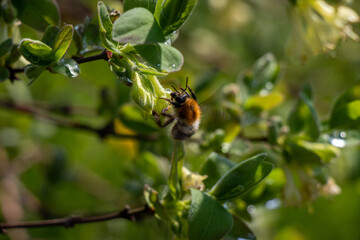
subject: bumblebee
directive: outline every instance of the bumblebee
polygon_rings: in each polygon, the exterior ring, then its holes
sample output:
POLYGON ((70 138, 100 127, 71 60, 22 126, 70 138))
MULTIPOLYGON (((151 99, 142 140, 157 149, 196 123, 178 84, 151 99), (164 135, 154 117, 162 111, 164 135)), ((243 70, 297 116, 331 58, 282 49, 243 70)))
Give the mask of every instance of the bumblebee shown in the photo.
POLYGON ((174 91, 170 93, 171 99, 160 98, 172 104, 165 108, 161 111, 161 115, 162 115, 168 118, 163 124, 161 121, 159 116, 156 111, 152 110, 152 116, 153 114, 156 123, 162 128, 167 126, 176 120, 171 132, 172 137, 177 140, 184 140, 189 138, 198 130, 200 122, 201 115, 201 111, 196 96, 193 91, 188 85, 188 77, 186 80, 186 86, 184 90, 182 87, 180 92, 173 86, 174 91), (167 113, 171 107, 172 105, 175 109, 174 114, 167 113), (190 94, 186 91, 189 90, 190 94))

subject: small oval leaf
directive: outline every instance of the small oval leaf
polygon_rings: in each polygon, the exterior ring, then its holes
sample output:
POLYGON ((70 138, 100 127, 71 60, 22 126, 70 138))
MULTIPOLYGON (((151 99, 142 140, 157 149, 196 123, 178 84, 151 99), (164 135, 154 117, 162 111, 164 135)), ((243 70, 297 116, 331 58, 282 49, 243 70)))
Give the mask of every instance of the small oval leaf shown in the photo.
POLYGON ((160 43, 155 44, 151 44, 141 45, 134 46, 136 50, 146 62, 157 69, 164 71, 171 72, 179 71, 183 64, 183 57, 181 53, 175 48, 166 44, 160 43))
POLYGON ((216 199, 220 201, 224 201, 238 196, 245 193, 251 189, 260 182, 270 173, 274 166, 274 165, 268 162, 263 161, 267 155, 266 153, 262 153, 243 161, 238 164, 228 171, 214 186, 209 193, 216 199))
POLYGON ((199 174, 209 176, 203 181, 204 183, 206 188, 210 188, 211 187, 228 171, 235 165, 232 161, 222 156, 215 152, 214 152, 209 155, 207 159, 201 167, 199 174))
POLYGON ((4 41, 0 44, 0 57, 4 55, 10 51, 12 47, 12 44, 13 42, 11 38, 8 39, 4 41))
POLYGON ((55 62, 61 59, 67 50, 72 40, 73 34, 73 26, 71 25, 65 25, 60 31, 57 35, 54 42, 54 56, 53 61, 55 62))
POLYGON ((48 26, 46 29, 42 38, 42 42, 46 44, 52 48, 54 47, 55 40, 60 30, 57 26, 48 26))
POLYGON ((28 61, 36 65, 47 66, 52 62, 53 54, 53 49, 47 45, 40 41, 33 40, 29 39, 23 39, 20 43, 18 49, 21 55, 25 57, 28 61))
POLYGON ((152 14, 147 9, 143 8, 133 8, 122 15, 115 21, 112 34, 114 40, 123 43, 140 44, 160 42, 164 42, 165 38, 160 28, 154 18, 152 14))
POLYGON ((195 6, 198 0, 158 0, 156 5, 155 14, 154 12, 155 17, 163 30, 164 36, 172 33, 181 27, 181 26, 187 19, 191 13, 195 6))
POLYGON ((51 67, 52 70, 57 73, 61 74, 65 76, 72 77, 77 77, 80 73, 80 68, 78 64, 75 60, 71 59, 65 59, 67 60, 62 60, 60 61, 55 65, 51 67))
POLYGON ((195 189, 191 189, 191 203, 189 213, 189 240, 219 240, 224 236, 231 230, 233 223, 233 218, 231 214, 225 209, 214 199, 200 191, 195 189))
POLYGON ((2 82, 6 80, 10 77, 10 73, 8 69, 2 66, 0 66, 0 82, 2 82))

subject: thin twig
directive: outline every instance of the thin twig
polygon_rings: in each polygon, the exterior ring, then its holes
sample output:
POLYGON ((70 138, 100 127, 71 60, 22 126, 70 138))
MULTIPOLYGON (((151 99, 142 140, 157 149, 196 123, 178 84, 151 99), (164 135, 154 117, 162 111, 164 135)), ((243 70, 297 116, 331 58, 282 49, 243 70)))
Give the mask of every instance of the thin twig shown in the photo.
POLYGON ((0 100, 0 107, 11 110, 14 110, 31 115, 32 116, 41 118, 52 122, 58 126, 62 127, 82 130, 95 133, 101 138, 104 138, 108 136, 119 138, 126 138, 139 140, 146 141, 153 141, 157 139, 156 135, 127 134, 120 134, 116 133, 114 129, 113 122, 111 121, 107 124, 101 128, 97 128, 81 123, 71 121, 65 118, 54 115, 46 111, 31 106, 26 104, 18 104, 11 101, 4 100, 0 100))
MULTIPOLYGON (((108 58, 106 49, 105 48, 102 52, 96 55, 85 57, 71 57, 79 64, 99 60, 106 60, 106 61, 110 58, 108 58)), ((10 73, 10 77, 9 77, 12 82, 17 79, 19 79, 16 77, 16 73, 22 73, 26 70, 25 69, 24 67, 20 68, 13 68, 9 66, 7 66, 8 69, 10 73)))
POLYGON ((44 220, 24 222, 12 223, 0 223, 0 233, 4 233, 4 229, 23 228, 37 228, 41 227, 62 226, 66 228, 75 226, 77 224, 82 224, 89 223, 106 221, 120 218, 127 219, 133 221, 137 221, 142 219, 147 215, 153 215, 154 211, 147 206, 145 205, 138 208, 131 209, 127 205, 122 211, 113 213, 106 214, 95 216, 84 217, 76 216, 70 216, 65 218, 61 218, 44 220))
POLYGON ((99 54, 87 57, 78 58, 76 57, 72 57, 72 59, 73 59, 79 64, 80 64, 93 61, 100 60, 107 60, 105 61, 109 60, 106 49, 105 49, 99 54))

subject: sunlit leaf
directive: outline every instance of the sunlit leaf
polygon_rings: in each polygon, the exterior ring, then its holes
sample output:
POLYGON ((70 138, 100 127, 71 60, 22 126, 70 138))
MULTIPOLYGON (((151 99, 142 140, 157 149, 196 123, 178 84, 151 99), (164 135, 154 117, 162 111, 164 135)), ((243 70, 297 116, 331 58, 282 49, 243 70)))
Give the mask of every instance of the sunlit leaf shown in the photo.
POLYGON ((309 142, 302 139, 296 138, 292 138, 291 140, 287 140, 285 145, 285 149, 290 156, 291 160, 301 164, 308 164, 317 165, 323 163, 329 162, 332 158, 336 157, 340 153, 337 148, 328 143, 309 142))
POLYGON ((215 200, 209 196, 202 192, 191 188, 191 203, 189 211, 189 240, 219 240, 230 231, 233 224, 233 218, 230 213, 226 210, 215 200))
POLYGON ((273 92, 271 93, 262 95, 262 94, 253 95, 248 98, 244 106, 246 109, 255 108, 259 108, 259 109, 268 111, 276 107, 282 103, 284 99, 284 95, 278 92, 273 92))
POLYGON ((158 0, 156 6, 154 15, 163 31, 164 35, 170 34, 174 32, 181 27, 181 26, 187 19, 191 13, 195 6, 198 0, 158 0))
POLYGON ((274 165, 268 162, 263 161, 267 155, 263 153, 241 162, 228 171, 213 187, 209 192, 214 198, 218 200, 223 201, 236 197, 248 191, 260 182, 270 173, 274 166, 274 165))
POLYGON ((53 46, 54 52, 54 56, 53 61, 55 61, 55 62, 61 59, 67 50, 72 40, 73 34, 73 26, 71 25, 65 25, 60 31, 57 35, 54 42, 54 48, 53 46))
POLYGON ((133 8, 122 15, 115 21, 112 34, 113 39, 121 43, 142 44, 148 43, 163 42, 165 41, 165 39, 160 28, 155 20, 153 15, 147 9, 143 8, 133 8))
POLYGON ((39 41, 28 39, 23 39, 20 43, 18 49, 21 55, 23 56, 29 61, 34 64, 42 66, 46 66, 50 64, 52 62, 53 56, 53 49, 44 43, 39 41))
POLYGON ((157 69, 169 72, 172 72, 180 70, 183 64, 183 57, 181 53, 175 48, 166 44, 159 43, 157 44, 153 44, 139 45, 135 46, 136 50, 146 62, 157 69))
POLYGON ((330 120, 330 127, 334 129, 334 128, 346 130, 349 129, 360 129, 360 82, 357 82, 343 93, 341 95, 336 101, 332 110, 330 120))
POLYGON ((56 1, 52 0, 13 0, 11 1, 17 10, 18 14, 18 18, 24 23, 40 31, 44 31, 48 25, 59 25, 60 17, 59 9, 56 1))

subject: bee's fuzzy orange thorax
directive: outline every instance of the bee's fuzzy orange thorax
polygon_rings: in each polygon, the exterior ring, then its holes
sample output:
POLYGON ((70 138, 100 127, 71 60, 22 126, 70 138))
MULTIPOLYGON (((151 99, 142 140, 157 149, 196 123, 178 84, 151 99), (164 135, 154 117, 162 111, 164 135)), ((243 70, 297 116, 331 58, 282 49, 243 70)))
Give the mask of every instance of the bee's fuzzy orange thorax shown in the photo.
POLYGON ((186 121, 187 123, 187 124, 191 125, 193 124, 200 119, 201 115, 201 111, 199 106, 196 100, 189 98, 188 98, 182 106, 177 109, 179 119, 182 119, 186 121))

